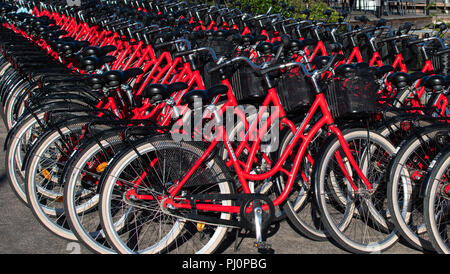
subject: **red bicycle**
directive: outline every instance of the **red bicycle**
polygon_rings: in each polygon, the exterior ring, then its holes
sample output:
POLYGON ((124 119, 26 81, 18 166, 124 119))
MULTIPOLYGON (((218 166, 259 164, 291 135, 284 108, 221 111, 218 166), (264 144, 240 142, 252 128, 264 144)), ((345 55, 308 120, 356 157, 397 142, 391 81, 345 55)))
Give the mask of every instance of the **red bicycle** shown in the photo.
MULTIPOLYGON (((260 119, 270 103, 276 106, 261 129, 256 129, 256 122, 250 126, 249 132, 236 148, 231 145, 225 127, 217 123, 215 138, 207 145, 191 142, 176 142, 168 136, 146 138, 134 144, 132 149, 125 150, 114 158, 103 173, 100 206, 102 224, 109 241, 120 253, 156 253, 167 252, 196 253, 213 252, 224 238, 228 228, 254 228, 257 240, 255 245, 266 250, 268 246, 264 239, 264 233, 274 214, 274 208, 286 200, 296 181, 308 148, 319 130, 326 128, 332 135, 320 154, 318 164, 314 165, 315 197, 319 205, 323 222, 332 237, 343 247, 349 250, 361 252, 371 252, 384 250, 396 242, 397 236, 380 205, 378 193, 383 192, 383 186, 379 179, 379 170, 375 171, 373 167, 386 165, 395 148, 383 137, 366 129, 355 129, 342 132, 335 124, 326 99, 318 83, 320 76, 339 60, 340 55, 334 55, 329 64, 322 69, 309 73, 303 64, 294 62, 277 65, 262 69, 243 57, 237 57, 220 65, 212 70, 217 70, 239 62, 244 62, 266 78, 269 89, 256 120, 260 119), (298 126, 288 119, 273 84, 267 77, 268 72, 298 67, 309 77, 316 92, 314 101, 302 123, 298 126), (262 137, 278 118, 282 127, 288 127, 294 136, 278 160, 268 170, 258 174, 251 171, 262 137), (266 196, 252 193, 248 181, 262 181, 279 173, 286 174, 288 180, 281 192, 274 200, 266 196), (217 157, 215 150, 223 144, 234 172, 232 174, 223 161, 217 157), (250 150, 245 160, 238 158, 238 154, 246 144, 250 144, 250 150), (289 169, 283 165, 293 152, 296 157, 289 169), (235 194, 235 182, 243 188, 243 193, 235 194), (129 191, 143 195, 138 198, 134 195, 126 195, 129 191), (321 113, 315 124, 311 124, 312 118, 321 113), (256 134, 257 139, 249 143, 252 133, 256 134), (117 229, 131 225, 131 230, 117 229), (354 227, 361 229, 356 237, 354 227), (300 148, 296 151, 292 151, 297 143, 300 148), (331 216, 338 213, 338 218, 331 216), (368 221, 374 225, 367 226, 368 221)), ((208 110, 220 121, 219 109, 212 105, 208 110)))

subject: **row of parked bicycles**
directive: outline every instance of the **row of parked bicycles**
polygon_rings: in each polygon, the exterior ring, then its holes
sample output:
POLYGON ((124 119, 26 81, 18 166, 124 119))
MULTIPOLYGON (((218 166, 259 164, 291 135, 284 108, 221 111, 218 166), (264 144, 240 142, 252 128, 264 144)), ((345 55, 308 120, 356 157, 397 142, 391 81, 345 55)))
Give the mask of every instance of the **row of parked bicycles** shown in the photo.
POLYGON ((53 0, 1 2, 0 69, 0 96, 2 115, 8 134, 4 145, 6 170, 11 188, 45 228, 64 239, 81 242, 96 253, 202 253, 223 252, 231 241, 248 234, 255 238, 255 247, 261 252, 273 252, 268 239, 274 224, 286 219, 301 236, 320 241, 330 240, 344 250, 357 253, 377 253, 387 250, 403 238, 412 248, 449 254, 450 149, 449 100, 450 78, 444 74, 440 60, 450 52, 441 38, 448 28, 445 24, 437 25, 434 33, 420 38, 412 33, 413 24, 406 23, 394 31, 383 19, 372 23, 364 16, 355 17, 359 26, 349 24, 347 13, 341 12, 338 22, 329 22, 331 10, 324 11, 324 21, 310 20, 310 10, 302 10, 303 20, 270 13, 256 15, 240 11, 238 3, 227 2, 228 8, 181 1, 109 1, 91 0, 74 7, 53 0))

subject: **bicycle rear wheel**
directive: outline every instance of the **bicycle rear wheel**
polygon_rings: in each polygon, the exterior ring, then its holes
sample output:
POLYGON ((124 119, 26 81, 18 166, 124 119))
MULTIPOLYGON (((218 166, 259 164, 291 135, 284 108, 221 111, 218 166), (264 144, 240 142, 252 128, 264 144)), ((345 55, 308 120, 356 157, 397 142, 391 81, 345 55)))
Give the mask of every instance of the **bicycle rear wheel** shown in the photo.
POLYGON ((338 245, 348 251, 356 253, 378 253, 391 247, 398 239, 395 227, 390 220, 390 215, 386 203, 386 189, 385 172, 395 149, 392 144, 379 134, 363 129, 355 129, 342 132, 355 160, 372 186, 371 190, 367 189, 346 157, 343 151, 342 146, 337 138, 330 139, 319 154, 314 166, 313 175, 315 194, 323 224, 329 234, 338 245), (359 190, 354 189, 347 178, 349 175, 359 190))
POLYGON ((84 123, 80 123, 69 123, 56 129, 48 131, 42 134, 30 152, 31 157, 27 164, 26 171, 26 185, 25 189, 29 206, 35 216, 44 227, 59 236, 69 240, 77 240, 69 226, 65 217, 63 206, 63 187, 59 182, 59 178, 66 162, 72 153, 81 134, 82 127, 84 123))
MULTIPOLYGON (((172 187, 190 170, 194 163, 202 156, 204 149, 201 145, 195 142, 176 142, 169 138, 159 136, 155 138, 145 139, 136 143, 133 148, 128 149, 117 155, 104 172, 101 181, 100 215, 103 228, 110 243, 119 253, 212 253, 217 249, 226 235, 228 228, 222 225, 214 225, 185 219, 179 215, 170 214, 161 206, 166 196, 158 190, 158 186, 172 187), (149 167, 152 174, 147 175, 144 166, 149 167), (148 199, 138 198, 153 196, 148 199)), ((227 194, 234 193, 231 183, 231 179, 222 161, 216 156, 209 159, 196 171, 181 192, 181 200, 185 195, 194 194, 227 194)), ((209 212, 207 216, 228 220, 232 217, 230 213, 209 212)), ((219 201, 211 200, 210 202, 225 205, 231 205, 231 201, 219 201)))
POLYGON ((119 151, 125 147, 121 134, 125 130, 111 130, 89 139, 74 153, 67 164, 62 176, 64 180, 64 211, 71 229, 78 239, 95 252, 105 254, 116 253, 107 242, 105 235, 101 226, 99 213, 98 209, 99 197, 98 191, 100 178, 105 166, 119 151))

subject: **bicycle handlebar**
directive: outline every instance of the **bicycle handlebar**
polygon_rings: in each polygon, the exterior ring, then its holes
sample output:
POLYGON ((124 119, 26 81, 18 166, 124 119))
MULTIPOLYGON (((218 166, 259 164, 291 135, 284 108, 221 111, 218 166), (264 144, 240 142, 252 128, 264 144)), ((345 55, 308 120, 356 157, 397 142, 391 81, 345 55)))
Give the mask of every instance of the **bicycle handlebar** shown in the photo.
POLYGON ((440 42, 442 48, 447 48, 444 42, 438 37, 429 37, 427 38, 419 39, 408 42, 408 45, 412 45, 430 41, 435 40, 440 42))
POLYGON ((343 60, 344 56, 341 54, 334 54, 328 64, 321 69, 313 71, 314 72, 309 72, 304 64, 299 62, 291 62, 269 67, 264 69, 260 66, 256 65, 247 58, 242 56, 236 57, 217 66, 209 70, 208 69, 208 74, 214 72, 224 68, 234 63, 241 62, 245 62, 254 70, 260 75, 264 75, 272 71, 284 69, 292 67, 300 67, 303 71, 306 76, 316 77, 316 75, 321 75, 326 71, 330 69, 330 67, 338 61, 343 60))
POLYGON ((173 45, 177 43, 184 43, 188 49, 191 49, 191 45, 189 41, 186 39, 181 38, 173 41, 161 43, 154 46, 155 49, 159 49, 163 48, 167 46, 173 45))
POLYGON ((434 53, 433 55, 441 55, 446 53, 450 53, 450 48, 447 48, 445 49, 434 53))
POLYGON ((213 68, 208 70, 208 73, 211 73, 217 71, 230 65, 234 63, 240 62, 244 62, 248 64, 252 69, 258 72, 261 71, 261 66, 259 66, 250 61, 247 57, 242 56, 238 56, 219 65, 213 68))
POLYGON ((185 51, 177 52, 173 54, 173 58, 181 57, 184 56, 193 54, 199 52, 205 51, 209 52, 213 60, 214 61, 216 62, 218 60, 216 55, 213 49, 209 47, 201 47, 203 48, 192 49, 194 50, 189 50, 185 51))
POLYGON ((386 38, 381 40, 380 43, 392 41, 397 40, 410 38, 411 36, 407 34, 403 34, 403 35, 391 37, 386 38))
POLYGON ((347 36, 352 35, 362 33, 360 34, 374 31, 378 28, 376 27, 369 27, 371 28, 361 29, 353 30, 349 32, 341 34, 339 35, 343 37, 347 36))
POLYGON ((296 66, 301 68, 306 76, 310 76, 314 77, 316 75, 320 75, 329 70, 333 64, 334 65, 337 61, 343 60, 345 57, 341 54, 334 54, 331 59, 326 66, 325 65, 322 69, 313 71, 314 72, 309 72, 303 63, 297 62, 293 62, 282 64, 264 69, 263 69, 259 72, 262 74, 266 74, 272 71, 289 68, 292 67, 296 66))

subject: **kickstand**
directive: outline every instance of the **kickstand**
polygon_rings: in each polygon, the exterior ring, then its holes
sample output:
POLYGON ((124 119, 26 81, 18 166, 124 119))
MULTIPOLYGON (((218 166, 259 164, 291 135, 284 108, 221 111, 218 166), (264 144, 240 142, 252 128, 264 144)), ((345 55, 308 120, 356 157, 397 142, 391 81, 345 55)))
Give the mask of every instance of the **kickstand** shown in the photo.
POLYGON ((241 240, 239 241, 239 234, 241 230, 242 232, 242 229, 236 229, 236 233, 234 245, 234 252, 237 252, 239 248, 239 247, 242 242, 244 238, 244 236, 240 238, 241 240))

